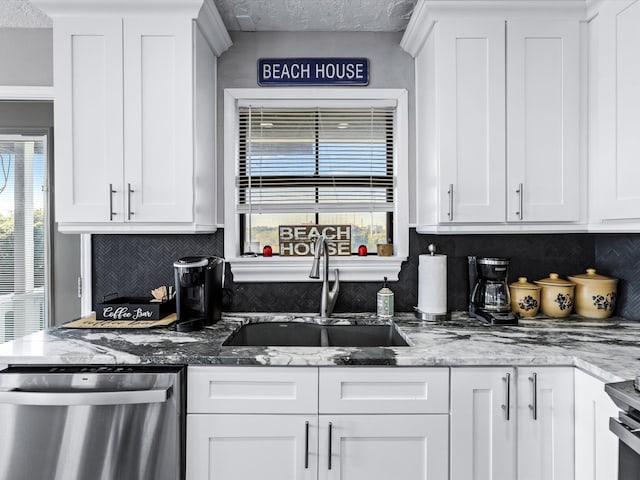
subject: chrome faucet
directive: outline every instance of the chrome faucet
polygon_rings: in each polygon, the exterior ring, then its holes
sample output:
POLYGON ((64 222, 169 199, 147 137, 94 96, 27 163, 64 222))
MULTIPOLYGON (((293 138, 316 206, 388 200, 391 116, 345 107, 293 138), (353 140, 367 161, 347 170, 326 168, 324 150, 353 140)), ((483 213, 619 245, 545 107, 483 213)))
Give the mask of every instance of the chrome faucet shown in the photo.
POLYGON ((314 257, 309 278, 319 279, 319 271, 320 253, 322 250, 324 258, 323 279, 321 298, 320 316, 326 318, 330 316, 333 311, 337 298, 339 290, 339 269, 334 269, 335 279, 331 291, 329 291, 329 254, 327 242, 327 237, 321 234, 317 239, 315 245, 314 257))

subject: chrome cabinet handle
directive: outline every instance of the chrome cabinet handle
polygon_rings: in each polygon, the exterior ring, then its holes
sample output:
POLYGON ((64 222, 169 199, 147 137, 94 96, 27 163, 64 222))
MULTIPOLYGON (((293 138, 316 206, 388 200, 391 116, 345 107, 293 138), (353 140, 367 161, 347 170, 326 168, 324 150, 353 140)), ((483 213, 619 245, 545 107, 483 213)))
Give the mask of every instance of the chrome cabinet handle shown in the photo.
POLYGON ((128 183, 128 213, 127 220, 131 220, 131 216, 135 214, 134 213, 131 209, 131 194, 135 192, 131 187, 131 185, 132 184, 128 183))
POLYGON ((171 388, 128 391, 73 391, 53 392, 14 390, 0 392, 0 404, 43 406, 65 406, 88 405, 110 405, 133 404, 160 403, 167 401, 171 393, 171 388))
POLYGON ((329 422, 328 425, 328 470, 332 470, 332 422, 329 422))
POLYGON ((532 384, 533 395, 532 404, 529 405, 529 407, 532 411, 534 421, 537 420, 538 410, 537 387, 537 373, 533 373, 532 376, 528 377, 532 384))
POLYGON ((519 211, 516 212, 516 215, 518 215, 519 220, 523 220, 523 183, 520 183, 516 192, 518 195, 518 199, 519 211))
POLYGON ((449 211, 448 213, 449 221, 453 221, 453 204, 454 186, 453 184, 449 184, 448 194, 449 204, 449 211))
POLYGON ((309 421, 306 421, 305 424, 305 464, 304 468, 308 470, 309 450, 309 421))
POLYGON ((109 220, 112 221, 114 216, 117 215, 113 210, 113 194, 118 192, 117 191, 113 189, 113 186, 110 182, 109 187, 109 220))
POLYGON ((503 381, 507 382, 506 383, 506 404, 501 405, 504 411, 505 409, 505 417, 508 422, 510 419, 510 400, 511 394, 510 387, 511 379, 511 375, 510 373, 506 373, 505 377, 503 377, 503 381))

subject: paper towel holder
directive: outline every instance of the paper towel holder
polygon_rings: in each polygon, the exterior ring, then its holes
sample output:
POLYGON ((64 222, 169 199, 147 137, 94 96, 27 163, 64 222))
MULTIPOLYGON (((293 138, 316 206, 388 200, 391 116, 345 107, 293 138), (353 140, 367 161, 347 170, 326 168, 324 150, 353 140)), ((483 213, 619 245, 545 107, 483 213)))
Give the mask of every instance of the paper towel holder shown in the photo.
MULTIPOLYGON (((449 312, 443 313, 429 313, 421 311, 416 305, 414 308, 414 316, 422 321, 433 322, 442 320, 446 320, 450 318, 449 312)), ((436 246, 433 244, 429 244, 427 248, 430 255, 433 256, 436 254, 436 246)))

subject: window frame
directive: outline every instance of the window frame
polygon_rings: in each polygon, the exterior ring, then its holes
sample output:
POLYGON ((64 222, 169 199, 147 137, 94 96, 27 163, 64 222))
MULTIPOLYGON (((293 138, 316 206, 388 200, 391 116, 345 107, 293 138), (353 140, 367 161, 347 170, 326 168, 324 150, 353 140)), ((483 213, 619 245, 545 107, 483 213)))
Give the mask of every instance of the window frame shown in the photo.
POLYGON ((264 88, 229 88, 224 90, 224 247, 226 260, 231 266, 234 282, 309 282, 318 281, 308 278, 311 261, 308 257, 241 257, 240 215, 237 209, 237 197, 236 174, 239 150, 239 120, 238 105, 249 103, 284 107, 302 104, 324 106, 338 105, 342 106, 351 101, 364 108, 384 102, 394 102, 396 107, 394 134, 394 156, 393 163, 395 182, 395 202, 393 217, 394 254, 390 257, 372 256, 331 257, 331 270, 338 267, 342 281, 380 281, 385 276, 391 281, 397 280, 401 265, 408 257, 408 100, 408 92, 404 89, 362 88, 298 88, 285 87, 276 89, 264 88))

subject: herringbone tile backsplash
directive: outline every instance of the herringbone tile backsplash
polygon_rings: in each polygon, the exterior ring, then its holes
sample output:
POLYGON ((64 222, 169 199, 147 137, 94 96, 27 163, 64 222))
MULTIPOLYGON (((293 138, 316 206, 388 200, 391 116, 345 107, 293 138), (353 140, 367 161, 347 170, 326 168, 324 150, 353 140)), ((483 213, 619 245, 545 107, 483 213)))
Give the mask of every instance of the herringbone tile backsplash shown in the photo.
POLYGON ((618 303, 614 313, 632 320, 640 320, 640 235, 634 234, 627 234, 605 235, 601 234, 595 236, 596 268, 599 273, 619 279, 618 288, 618 303))
MULTIPOLYGON (((594 265, 603 274, 620 278, 618 307, 615 313, 636 320, 640 320, 640 236, 575 234, 536 235, 421 235, 410 229, 410 258, 403 265, 399 281, 389 284, 395 295, 395 307, 397 311, 411 311, 417 303, 418 254, 427 253, 429 243, 435 243, 438 252, 448 255, 448 307, 450 311, 466 309, 468 296, 467 255, 509 257, 511 261, 509 281, 514 281, 521 275, 533 280, 547 277, 549 273, 556 272, 563 276, 579 273, 594 265)), ((173 261, 183 256, 196 255, 223 256, 223 230, 211 235, 93 235, 93 270, 94 305, 111 292, 129 296, 145 296, 156 286, 173 284, 173 261)), ((279 283, 271 284, 233 283, 231 274, 227 268, 227 284, 232 294, 232 303, 226 310, 240 311, 314 312, 319 309, 320 283, 279 283)), ((376 292, 381 288, 381 282, 357 283, 343 282, 335 312, 375 311, 376 292)))

